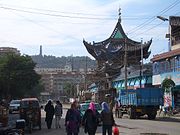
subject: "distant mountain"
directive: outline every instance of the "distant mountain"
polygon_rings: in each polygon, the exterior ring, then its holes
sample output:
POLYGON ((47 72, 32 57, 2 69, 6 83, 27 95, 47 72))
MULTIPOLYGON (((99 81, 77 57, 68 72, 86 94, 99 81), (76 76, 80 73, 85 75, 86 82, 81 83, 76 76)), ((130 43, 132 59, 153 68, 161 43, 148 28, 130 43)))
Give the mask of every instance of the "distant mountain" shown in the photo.
POLYGON ((79 69, 84 69, 85 71, 86 67, 88 70, 89 68, 94 69, 96 68, 96 61, 86 56, 70 56, 66 57, 64 56, 60 57, 50 56, 43 55, 45 56, 39 55, 34 55, 32 56, 31 56, 34 62, 37 64, 36 67, 43 68, 64 68, 65 66, 69 66, 75 71, 79 71, 79 69))

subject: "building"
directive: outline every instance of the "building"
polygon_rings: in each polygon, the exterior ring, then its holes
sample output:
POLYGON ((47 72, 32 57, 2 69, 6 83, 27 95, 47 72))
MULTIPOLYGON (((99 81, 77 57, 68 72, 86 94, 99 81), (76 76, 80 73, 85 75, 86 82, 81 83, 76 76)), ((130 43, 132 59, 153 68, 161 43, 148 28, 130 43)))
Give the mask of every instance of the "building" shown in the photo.
MULTIPOLYGON (((59 68, 36 68, 35 71, 39 74, 41 75, 41 81, 43 85, 45 90, 43 94, 42 92, 42 96, 45 96, 49 98, 49 97, 56 100, 56 99, 60 99, 62 97, 64 98, 65 96, 69 98, 69 97, 73 98, 82 94, 84 90, 88 85, 92 83, 93 73, 93 72, 88 71, 85 73, 86 72, 71 71, 63 70, 59 68), (67 87, 69 88, 64 88, 67 87)), ((42 97, 43 100, 46 97, 42 97)))
POLYGON ((104 99, 106 93, 109 93, 109 89, 112 87, 112 83, 115 78, 120 75, 124 74, 124 88, 127 89, 128 71, 126 70, 130 67, 139 67, 141 72, 142 70, 142 65, 141 60, 144 59, 148 58, 150 54, 150 52, 148 51, 151 44, 152 40, 150 40, 147 42, 143 43, 142 41, 138 42, 128 38, 123 29, 121 23, 121 13, 119 13, 119 18, 117 23, 112 33, 109 38, 103 41, 90 43, 84 40, 83 41, 84 44, 87 50, 97 61, 98 66, 96 70, 96 75, 97 79, 95 80, 98 88, 99 98, 100 100, 104 100, 103 97, 104 99), (121 72, 123 67, 125 72, 121 72))
MULTIPOLYGON (((127 87, 127 89, 133 89, 142 88, 153 87, 152 84, 152 64, 151 63, 143 65, 143 67, 141 71, 140 70, 140 66, 136 67, 133 66, 128 69, 127 87), (139 75, 142 73, 142 76, 139 75)), ((124 74, 120 74, 118 77, 113 80, 112 85, 115 88, 120 91, 120 90, 125 89, 125 76, 124 74)), ((124 69, 120 69, 123 70, 120 72, 124 72, 124 69)))
POLYGON ((173 106, 174 107, 180 107, 180 17, 178 16, 170 16, 169 19, 170 34, 166 34, 169 39, 169 51, 167 52, 155 55, 151 60, 153 63, 153 85, 157 87, 161 87, 163 80, 167 78, 173 80, 175 84, 175 86, 172 91, 172 95, 170 95, 169 103, 168 104, 173 106))
POLYGON ((6 47, 0 47, 0 56, 8 54, 15 54, 20 55, 20 51, 18 50, 16 49, 18 48, 6 47))

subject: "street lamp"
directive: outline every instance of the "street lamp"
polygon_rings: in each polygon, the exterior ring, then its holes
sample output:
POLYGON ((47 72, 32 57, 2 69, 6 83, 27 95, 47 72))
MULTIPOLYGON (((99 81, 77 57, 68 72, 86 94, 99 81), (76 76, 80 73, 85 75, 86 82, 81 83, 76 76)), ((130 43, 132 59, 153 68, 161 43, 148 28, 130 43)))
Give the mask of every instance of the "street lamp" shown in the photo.
MULTIPOLYGON (((168 51, 172 50, 170 49, 171 47, 171 38, 170 29, 170 25, 169 27, 169 31, 168 29, 169 33, 167 34, 166 34, 165 38, 168 38, 168 51)), ((169 21, 169 19, 162 16, 157 16, 157 18, 163 21, 169 21)))
POLYGON ((170 20, 166 18, 161 16, 157 16, 157 18, 163 21, 168 21, 170 20))

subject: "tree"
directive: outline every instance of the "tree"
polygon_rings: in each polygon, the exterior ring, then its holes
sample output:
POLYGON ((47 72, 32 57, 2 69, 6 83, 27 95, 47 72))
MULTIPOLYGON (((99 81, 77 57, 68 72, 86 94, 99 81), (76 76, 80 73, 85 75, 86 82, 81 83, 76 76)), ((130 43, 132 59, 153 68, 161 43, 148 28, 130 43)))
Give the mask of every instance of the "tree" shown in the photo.
POLYGON ((10 55, 1 56, 0 59, 0 85, 1 83, 0 89, 2 96, 6 97, 10 95, 14 98, 16 97, 19 98, 25 96, 29 96, 36 95, 37 90, 33 92, 33 89, 39 85, 39 81, 41 77, 35 72, 34 68, 36 64, 35 64, 30 56, 23 56, 12 54, 8 54, 10 55))
POLYGON ((72 97, 76 96, 76 88, 74 84, 69 82, 65 83, 63 88, 67 96, 68 97, 72 97))
POLYGON ((171 79, 165 78, 162 83, 162 87, 165 91, 166 92, 170 92, 171 91, 171 87, 172 89, 175 85, 174 81, 171 79))

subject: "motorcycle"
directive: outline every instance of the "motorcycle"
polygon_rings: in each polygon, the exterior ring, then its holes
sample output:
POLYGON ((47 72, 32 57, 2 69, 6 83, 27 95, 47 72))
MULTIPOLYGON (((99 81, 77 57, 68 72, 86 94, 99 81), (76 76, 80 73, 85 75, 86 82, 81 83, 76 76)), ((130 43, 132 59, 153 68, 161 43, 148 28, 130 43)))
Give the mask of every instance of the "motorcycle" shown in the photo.
POLYGON ((5 129, 5 130, 0 132, 0 135, 24 135, 24 132, 20 131, 22 130, 17 129, 13 129, 9 128, 11 129, 5 129))
POLYGON ((28 112, 27 110, 27 126, 29 133, 32 133, 33 125, 33 110, 29 110, 28 112))
POLYGON ((25 122, 23 121, 19 121, 21 122, 16 122, 16 128, 13 128, 9 126, 3 127, 5 126, 2 126, 1 122, 0 125, 0 135, 24 135, 24 128, 25 122))

